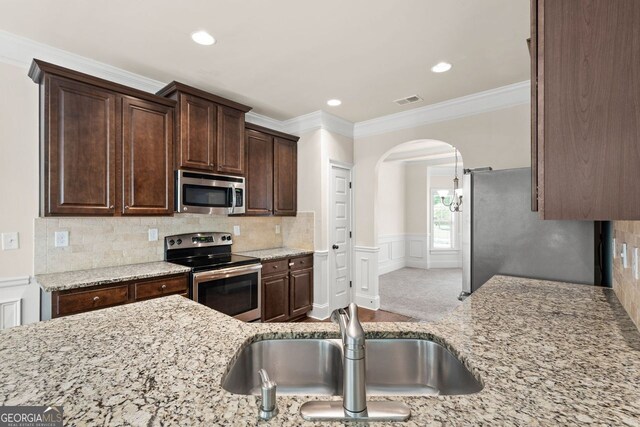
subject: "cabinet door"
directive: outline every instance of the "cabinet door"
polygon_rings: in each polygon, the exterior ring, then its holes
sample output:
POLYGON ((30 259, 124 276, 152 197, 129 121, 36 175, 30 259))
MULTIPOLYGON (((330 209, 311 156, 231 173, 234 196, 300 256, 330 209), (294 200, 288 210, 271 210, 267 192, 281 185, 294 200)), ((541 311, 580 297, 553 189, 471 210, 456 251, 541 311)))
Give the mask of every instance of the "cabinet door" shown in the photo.
POLYGON ((290 317, 295 317, 303 315, 311 310, 313 301, 313 269, 307 269, 305 270, 292 271, 290 274, 291 279, 290 284, 290 317))
POLYGON ((211 171, 215 170, 216 142, 216 104, 198 97, 180 93, 179 100, 180 117, 179 122, 179 147, 177 151, 178 159, 177 163, 178 167, 183 168, 211 171))
POLYGON ((115 214, 116 154, 116 93, 93 86, 56 77, 47 77, 44 105, 45 117, 43 141, 44 165, 44 215, 111 215, 115 214))
POLYGON ((217 171, 221 173, 225 173, 241 175, 244 174, 244 157, 245 141, 244 136, 245 116, 244 112, 223 106, 218 106, 218 111, 217 154, 217 171))
POLYGON ((275 136, 274 141, 274 214, 284 216, 295 216, 297 208, 297 147, 296 142, 276 137, 275 136))
POLYGON ((288 320, 289 306, 289 279, 288 275, 280 275, 262 279, 262 322, 282 322, 288 320))
POLYGON ((638 23, 640 19, 640 2, 636 0, 596 0, 590 1, 538 0, 537 23, 538 128, 539 210, 543 219, 604 220, 640 220, 640 151, 637 144, 640 139, 640 92, 637 83, 640 72, 640 44, 638 40, 638 23))
POLYGON ((123 192, 122 215, 171 215, 173 211, 173 147, 174 133, 173 128, 174 108, 128 97, 122 97, 122 156, 123 192))
POLYGON ((245 184, 246 192, 246 215, 271 215, 273 208, 273 137, 253 130, 246 130, 246 180, 245 184))

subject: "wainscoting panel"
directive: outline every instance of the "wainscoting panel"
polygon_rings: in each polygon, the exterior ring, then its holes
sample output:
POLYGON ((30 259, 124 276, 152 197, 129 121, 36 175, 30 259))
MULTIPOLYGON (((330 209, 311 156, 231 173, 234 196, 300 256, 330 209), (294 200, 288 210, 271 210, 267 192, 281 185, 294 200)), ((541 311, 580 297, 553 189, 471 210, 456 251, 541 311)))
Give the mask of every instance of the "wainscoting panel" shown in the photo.
POLYGON ((22 299, 13 299, 15 300, 0 301, 0 330, 6 329, 12 327, 21 325, 21 303, 22 299))
POLYGON ((457 250, 447 251, 434 251, 430 250, 430 236, 427 234, 400 234, 398 235, 388 235, 380 236, 378 240, 380 249, 378 261, 378 268, 379 274, 385 274, 406 267, 427 269, 434 268, 461 268, 462 264, 461 251, 457 250))
POLYGON ((386 235, 382 236, 378 239, 379 247, 378 270, 379 274, 385 274, 399 269, 404 267, 406 263, 406 237, 403 233, 398 235, 386 235))
POLYGON ((371 247, 356 246, 354 249, 354 285, 355 293, 354 302, 362 307, 377 310, 380 306, 378 290, 378 258, 379 248, 371 247))
POLYGON ((408 254, 405 265, 408 267, 428 269, 429 245, 429 236, 426 234, 407 234, 406 238, 408 249, 408 254))
POLYGON ((313 318, 323 320, 329 317, 330 313, 329 293, 331 293, 329 280, 328 261, 328 251, 326 250, 314 252, 314 301, 312 310, 308 315, 313 318))

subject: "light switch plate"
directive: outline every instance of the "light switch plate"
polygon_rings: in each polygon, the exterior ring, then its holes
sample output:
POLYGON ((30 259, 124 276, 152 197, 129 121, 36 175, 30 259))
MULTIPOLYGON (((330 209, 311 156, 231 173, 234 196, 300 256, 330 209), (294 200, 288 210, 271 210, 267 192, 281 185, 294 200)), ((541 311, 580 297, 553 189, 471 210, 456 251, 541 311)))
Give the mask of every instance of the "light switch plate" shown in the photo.
POLYGON ((19 249, 19 237, 18 232, 8 232, 6 233, 2 233, 2 250, 14 250, 19 249))
POLYGON ((240 234, 240 226, 236 225, 234 225, 233 228, 233 232, 235 236, 239 236, 240 234))
POLYGON ((157 241, 158 239, 158 229, 156 228, 150 228, 148 231, 148 241, 157 241))
POLYGON ((620 255, 621 257, 622 264, 624 269, 628 268, 628 263, 627 248, 627 244, 623 242, 620 255))
POLYGON ((281 230, 281 229, 280 225, 276 224, 278 225, 275 225, 275 232, 276 234, 280 234, 281 230))
POLYGON ((55 247, 67 247, 69 244, 69 232, 67 231, 56 231, 54 235, 55 237, 55 244, 54 242, 55 247))

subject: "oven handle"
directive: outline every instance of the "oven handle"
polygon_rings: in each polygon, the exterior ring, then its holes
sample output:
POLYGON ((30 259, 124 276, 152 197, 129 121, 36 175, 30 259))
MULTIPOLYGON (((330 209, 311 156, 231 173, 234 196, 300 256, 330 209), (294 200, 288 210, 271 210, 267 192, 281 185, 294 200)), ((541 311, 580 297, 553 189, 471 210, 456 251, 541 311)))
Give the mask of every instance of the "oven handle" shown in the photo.
POLYGON ((237 267, 218 270, 195 273, 193 277, 195 282, 200 282, 215 279, 234 277, 245 274, 248 274, 256 271, 260 271, 262 267, 261 263, 256 265, 244 266, 237 267))

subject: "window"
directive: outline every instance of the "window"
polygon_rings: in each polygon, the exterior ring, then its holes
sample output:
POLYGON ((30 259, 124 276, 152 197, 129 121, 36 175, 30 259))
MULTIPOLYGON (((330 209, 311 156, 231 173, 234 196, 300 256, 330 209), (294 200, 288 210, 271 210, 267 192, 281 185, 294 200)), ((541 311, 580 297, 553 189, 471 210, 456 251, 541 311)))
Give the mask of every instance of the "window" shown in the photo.
MULTIPOLYGON (((452 250, 456 249, 457 221, 456 214, 450 211, 449 207, 444 206, 438 193, 438 191, 443 189, 432 189, 431 194, 431 201, 432 205, 431 214, 431 234, 432 238, 431 245, 432 249, 437 250, 452 250)), ((447 205, 452 202, 453 195, 448 193, 444 200, 447 205)))

